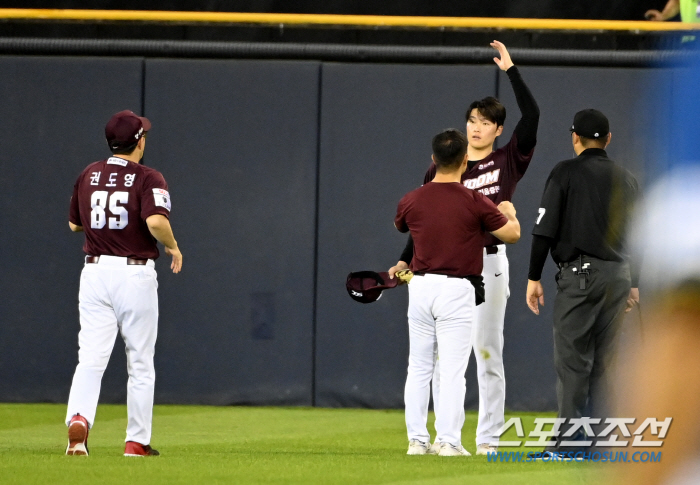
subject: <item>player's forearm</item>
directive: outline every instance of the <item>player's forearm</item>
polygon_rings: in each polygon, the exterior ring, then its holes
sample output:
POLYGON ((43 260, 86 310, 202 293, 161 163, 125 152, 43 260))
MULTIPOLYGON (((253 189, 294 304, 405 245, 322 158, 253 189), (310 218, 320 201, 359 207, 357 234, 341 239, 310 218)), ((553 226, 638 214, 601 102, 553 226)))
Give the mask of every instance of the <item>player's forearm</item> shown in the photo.
POLYGON ((511 83, 519 110, 520 109, 522 118, 537 120, 539 119, 540 111, 537 103, 534 97, 524 81, 517 67, 518 66, 513 66, 506 72, 511 83))
POLYGON ((533 235, 531 250, 529 270, 528 273, 528 279, 532 281, 540 281, 543 268, 551 246, 551 239, 543 236, 533 235))
POLYGON ((414 248, 414 243, 411 235, 409 232, 409 236, 405 247, 398 261, 402 261, 410 265, 413 256, 414 248))
POLYGON ((661 15, 664 21, 668 20, 676 16, 680 13, 680 4, 679 0, 669 0, 661 13, 661 15))
POLYGON ((511 244, 518 242, 521 236, 521 231, 520 224, 516 217, 511 218, 513 219, 509 218, 508 224, 510 227, 510 232, 509 236, 510 236, 508 240, 504 240, 504 242, 511 244))
POLYGON ((518 106, 521 112, 521 118, 518 122, 514 131, 516 135, 518 143, 518 149, 520 153, 527 154, 535 147, 540 114, 540 110, 534 97, 522 78, 516 65, 506 71, 512 86, 518 106))
POLYGON ((505 243, 509 244, 513 244, 517 242, 520 238, 520 225, 518 220, 513 217, 512 220, 509 216, 507 223, 499 229, 491 232, 491 234, 499 239, 505 243))
POLYGON ((174 237, 169 221, 165 216, 159 215, 153 215, 145 219, 150 232, 153 236, 157 240, 169 249, 177 249, 177 243, 174 237))

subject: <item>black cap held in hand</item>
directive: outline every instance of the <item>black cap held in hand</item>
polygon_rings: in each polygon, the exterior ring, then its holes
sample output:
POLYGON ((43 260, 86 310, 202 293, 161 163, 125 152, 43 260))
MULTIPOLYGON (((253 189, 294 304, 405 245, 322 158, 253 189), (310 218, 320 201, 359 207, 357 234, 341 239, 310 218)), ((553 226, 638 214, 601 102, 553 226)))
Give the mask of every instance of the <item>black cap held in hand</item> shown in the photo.
POLYGON ((140 138, 151 129, 151 123, 147 118, 138 116, 130 110, 124 110, 112 116, 107 124, 105 128, 105 135, 109 145, 112 150, 123 149, 127 149, 137 144, 140 138))
POLYGON ((593 109, 587 109, 577 112, 570 130, 570 131, 587 138, 599 139, 605 137, 609 132, 609 122, 606 116, 600 111, 593 109))
POLYGON ((393 288, 397 286, 399 282, 398 278, 391 279, 387 272, 362 271, 350 273, 347 278, 346 287, 349 295, 355 300, 362 303, 370 303, 378 300, 381 296, 383 289, 393 288))

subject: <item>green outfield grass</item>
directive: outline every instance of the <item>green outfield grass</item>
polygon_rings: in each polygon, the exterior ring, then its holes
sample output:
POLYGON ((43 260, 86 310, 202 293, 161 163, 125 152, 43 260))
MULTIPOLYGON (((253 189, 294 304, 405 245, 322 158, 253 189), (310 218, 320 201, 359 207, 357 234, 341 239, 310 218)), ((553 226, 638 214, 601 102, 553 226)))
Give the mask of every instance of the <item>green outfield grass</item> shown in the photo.
MULTIPOLYGON (((408 456, 403 413, 398 410, 176 406, 163 405, 155 407, 152 445, 161 452, 161 457, 127 458, 122 456, 127 411, 123 405, 101 405, 89 441, 90 457, 68 457, 63 454, 66 446, 65 405, 43 404, 0 404, 0 484, 115 484, 124 485, 241 483, 246 484, 419 484, 430 485, 567 484, 603 483, 594 479, 598 472, 591 465, 579 463, 488 463, 486 457, 446 458, 431 456, 408 456)), ((463 445, 474 454, 476 415, 468 412, 463 432, 463 445)), ((523 418, 526 434, 532 427, 532 414, 518 413, 523 418)))

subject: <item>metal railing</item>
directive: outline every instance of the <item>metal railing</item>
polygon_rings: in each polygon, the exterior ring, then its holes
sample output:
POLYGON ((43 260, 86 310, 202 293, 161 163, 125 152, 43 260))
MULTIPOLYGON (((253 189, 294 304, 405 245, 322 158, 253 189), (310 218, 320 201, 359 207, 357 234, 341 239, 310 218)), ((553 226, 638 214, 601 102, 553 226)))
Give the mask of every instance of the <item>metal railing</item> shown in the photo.
MULTIPOLYGON (((355 62, 383 62, 457 64, 492 63, 493 49, 480 47, 416 46, 389 46, 342 44, 320 44, 241 42, 97 39, 8 38, 0 38, 0 53, 15 55, 77 55, 200 58, 269 59, 286 59, 355 62)), ((689 53, 682 51, 634 51, 509 48, 519 65, 598 66, 634 67, 676 65, 686 60, 689 53)))

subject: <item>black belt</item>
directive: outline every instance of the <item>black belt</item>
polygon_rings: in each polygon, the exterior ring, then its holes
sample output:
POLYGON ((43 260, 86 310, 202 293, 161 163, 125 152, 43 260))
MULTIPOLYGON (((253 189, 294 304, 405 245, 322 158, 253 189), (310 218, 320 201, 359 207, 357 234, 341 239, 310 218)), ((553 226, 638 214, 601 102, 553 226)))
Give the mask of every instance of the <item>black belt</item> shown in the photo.
POLYGON ((557 266, 561 269, 567 268, 571 266, 575 266, 579 268, 582 266, 582 263, 588 263, 607 262, 606 260, 602 260, 598 258, 588 255, 582 254, 569 261, 557 263, 557 266))
MULTIPOLYGON (((147 265, 148 259, 127 258, 127 265, 147 265)), ((100 256, 86 256, 85 262, 89 264, 93 264, 98 263, 100 256)))
POLYGON ((497 245, 494 245, 490 246, 486 246, 485 249, 487 255, 497 254, 498 252, 498 247, 497 245))

